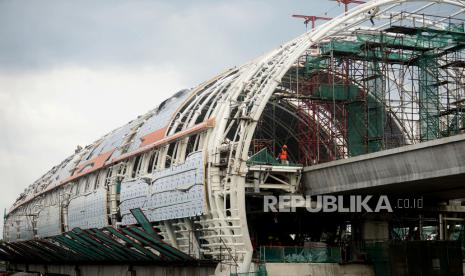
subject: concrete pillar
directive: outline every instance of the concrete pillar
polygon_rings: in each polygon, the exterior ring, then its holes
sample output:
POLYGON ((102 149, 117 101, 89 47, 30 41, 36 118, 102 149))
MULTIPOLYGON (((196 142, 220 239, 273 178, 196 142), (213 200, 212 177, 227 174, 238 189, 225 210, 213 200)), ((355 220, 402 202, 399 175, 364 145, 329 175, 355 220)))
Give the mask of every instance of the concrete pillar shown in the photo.
POLYGON ((442 213, 439 213, 439 218, 438 216, 439 224, 438 226, 439 230, 439 240, 444 240, 444 230, 443 217, 442 213))
POLYGON ((418 225, 419 229, 418 229, 419 231, 419 239, 422 240, 423 240, 423 216, 421 215, 419 215, 419 227, 418 225))

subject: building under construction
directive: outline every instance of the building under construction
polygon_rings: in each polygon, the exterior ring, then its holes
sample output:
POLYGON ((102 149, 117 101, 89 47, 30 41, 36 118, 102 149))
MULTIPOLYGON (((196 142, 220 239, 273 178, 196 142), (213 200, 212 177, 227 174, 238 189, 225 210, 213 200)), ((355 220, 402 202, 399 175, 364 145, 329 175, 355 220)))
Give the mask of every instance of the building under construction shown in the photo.
POLYGON ((425 1, 395 0, 374 0, 357 6, 244 65, 230 69, 195 88, 178 92, 152 110, 74 153, 26 188, 5 216, 4 242, 0 244, 0 258, 9 262, 10 269, 67 275, 122 274, 151 275, 148 268, 171 275, 183 275, 191 270, 203 275, 463 275, 462 257, 465 211, 461 198, 465 198, 465 2, 457 0, 425 1), (351 212, 307 212, 303 206, 294 206, 295 212, 264 212, 264 196, 387 195, 394 203, 408 199, 421 204, 379 213, 351 212))

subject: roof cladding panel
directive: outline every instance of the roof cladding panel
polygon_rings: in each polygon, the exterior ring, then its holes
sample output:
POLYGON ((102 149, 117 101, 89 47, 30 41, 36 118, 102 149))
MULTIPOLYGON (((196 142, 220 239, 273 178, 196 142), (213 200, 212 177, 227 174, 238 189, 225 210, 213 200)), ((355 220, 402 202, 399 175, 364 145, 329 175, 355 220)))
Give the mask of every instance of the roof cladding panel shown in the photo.
POLYGON ((114 150, 114 151, 110 158, 115 158, 124 153, 121 148, 126 143, 128 138, 133 131, 137 132, 131 143, 128 151, 130 152, 138 148, 141 142, 141 137, 168 124, 174 113, 186 98, 189 94, 187 89, 178 92, 173 96, 163 102, 156 108, 143 115, 123 126, 113 131, 102 138, 81 162, 80 164, 84 162, 92 159, 104 153, 114 150))
POLYGON ((187 98, 192 90, 186 89, 178 92, 170 98, 161 103, 155 110, 154 114, 140 127, 131 144, 128 151, 130 152, 139 148, 142 142, 141 138, 148 134, 153 132, 159 129, 166 127, 176 111, 187 98))
MULTIPOLYGON (((111 133, 104 137, 100 144, 95 147, 88 156, 81 161, 81 163, 94 158, 102 154, 116 149, 122 145, 126 139, 128 135, 134 127, 141 123, 142 117, 140 117, 113 131, 111 133)), ((113 157, 117 157, 116 151, 113 157)))
POLYGON ((70 161, 63 165, 57 173, 56 185, 57 185, 62 181, 70 177, 72 174, 77 165, 80 161, 80 154, 78 153, 70 157, 71 159, 70 161))

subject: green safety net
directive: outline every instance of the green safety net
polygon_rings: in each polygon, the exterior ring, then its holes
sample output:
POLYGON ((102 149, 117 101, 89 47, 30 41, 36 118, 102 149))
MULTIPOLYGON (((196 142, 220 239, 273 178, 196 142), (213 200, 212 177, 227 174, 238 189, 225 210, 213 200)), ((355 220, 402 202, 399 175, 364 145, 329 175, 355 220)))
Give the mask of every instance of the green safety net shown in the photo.
POLYGON ((346 106, 348 114, 348 118, 347 123, 348 123, 347 130, 347 142, 348 152, 349 156, 356 156, 365 153, 367 145, 365 143, 364 134, 366 133, 365 112, 364 104, 361 102, 355 102, 349 103, 346 106))
POLYGON ((383 143, 384 129, 386 117, 385 110, 385 104, 384 102, 386 94, 385 87, 386 89, 386 82, 380 70, 381 65, 377 62, 369 62, 366 74, 368 77, 366 84, 368 92, 367 101, 367 143, 367 153, 383 150, 383 143))
MULTIPOLYGON (((360 98, 360 88, 353 84, 344 84, 340 83, 330 84, 320 84, 312 95, 313 99, 324 101, 342 101, 346 102, 347 118, 347 143, 349 156, 355 156, 367 153, 379 151, 383 148, 384 123, 386 115, 383 100, 385 96, 385 81, 379 71, 377 62, 371 62, 367 75, 367 85, 368 95, 365 100, 360 98)), ((321 59, 311 57, 306 65, 306 67, 309 72, 318 70, 326 66, 321 59)), ((336 42, 331 45, 337 45, 336 42)))
POLYGON ((258 152, 250 157, 247 161, 247 165, 262 165, 283 166, 301 166, 300 164, 292 163, 285 164, 281 163, 278 159, 273 156, 268 152, 267 148, 263 148, 258 152))
POLYGON ((449 23, 448 30, 454 32, 464 33, 465 32, 465 28, 463 27, 465 27, 463 23, 456 24, 454 23, 449 23))
POLYGON ((258 152, 250 157, 247 162, 247 164, 252 165, 281 165, 281 163, 269 153, 265 147, 258 152))
POLYGON ((436 55, 428 53, 423 55, 418 59, 419 79, 419 91, 420 103, 419 107, 420 125, 420 138, 422 142, 439 138, 439 110, 440 106, 439 93, 439 66, 436 55))
POLYGON ((341 252, 339 247, 325 247, 319 248, 297 247, 281 247, 276 246, 272 247, 260 247, 260 261, 265 262, 274 263, 337 263, 341 262, 341 252))
POLYGON ((378 61, 382 61, 399 62, 406 63, 411 61, 413 55, 406 53, 399 53, 395 52, 387 53, 379 48, 373 48, 368 50, 364 50, 367 42, 355 41, 334 41, 321 45, 321 54, 324 56, 329 56, 334 55, 335 57, 340 56, 349 56, 353 59, 357 60, 378 61))
POLYGON ((357 97, 360 91, 358 87, 354 85, 336 84, 332 85, 328 84, 321 84, 312 96, 319 99, 324 100, 331 100, 340 101, 355 100, 357 97))

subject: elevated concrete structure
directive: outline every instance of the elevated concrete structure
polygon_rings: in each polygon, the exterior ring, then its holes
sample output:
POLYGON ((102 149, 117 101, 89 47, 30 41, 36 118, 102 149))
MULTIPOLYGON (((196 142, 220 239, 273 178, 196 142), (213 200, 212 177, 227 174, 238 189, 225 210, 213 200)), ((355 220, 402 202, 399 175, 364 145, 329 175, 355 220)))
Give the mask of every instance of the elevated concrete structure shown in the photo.
POLYGON ((304 168, 303 173, 303 180, 307 195, 315 195, 335 193, 356 193, 360 192, 373 193, 405 193, 410 191, 420 195, 420 193, 429 194, 434 193, 435 196, 447 199, 459 198, 465 196, 465 134, 455 136, 383 151, 342 160, 335 161, 304 168))

